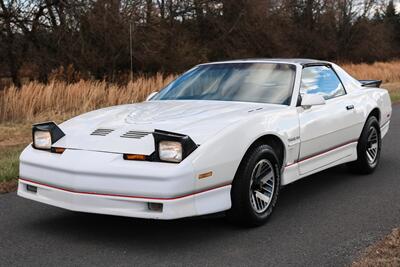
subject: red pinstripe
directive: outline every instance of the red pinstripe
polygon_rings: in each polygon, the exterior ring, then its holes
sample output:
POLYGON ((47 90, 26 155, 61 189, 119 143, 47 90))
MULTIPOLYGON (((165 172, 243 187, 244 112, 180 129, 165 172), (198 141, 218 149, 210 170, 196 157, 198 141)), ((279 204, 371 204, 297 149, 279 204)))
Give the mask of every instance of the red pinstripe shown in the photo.
POLYGON ((348 142, 347 142, 343 144, 330 148, 326 150, 324 150, 320 152, 307 156, 296 161, 290 164, 286 165, 286 167, 289 167, 295 164, 300 163, 302 162, 310 159, 321 155, 327 153, 331 151, 342 147, 353 143, 357 143, 359 141, 357 140, 353 140, 348 142))
POLYGON ((27 182, 34 184, 48 187, 71 193, 80 194, 92 195, 103 196, 110 196, 114 197, 133 198, 139 199, 154 200, 174 200, 183 198, 198 194, 216 189, 231 185, 231 183, 229 183, 210 188, 179 196, 175 197, 167 198, 157 198, 138 196, 125 195, 115 194, 97 193, 95 192, 78 191, 50 185, 38 182, 23 178, 19 178, 19 180, 27 182))

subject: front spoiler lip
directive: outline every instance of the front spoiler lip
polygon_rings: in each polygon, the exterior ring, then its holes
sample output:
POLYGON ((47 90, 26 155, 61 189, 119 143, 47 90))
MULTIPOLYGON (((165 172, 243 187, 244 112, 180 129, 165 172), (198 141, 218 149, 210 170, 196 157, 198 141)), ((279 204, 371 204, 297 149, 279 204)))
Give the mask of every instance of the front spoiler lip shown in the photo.
POLYGON ((140 199, 147 200, 164 201, 168 201, 180 199, 193 196, 199 194, 207 192, 213 190, 229 186, 231 186, 231 183, 227 183, 215 186, 190 193, 178 196, 165 198, 151 197, 140 196, 126 195, 117 194, 103 193, 91 192, 85 191, 81 191, 70 189, 65 188, 38 182, 23 178, 19 178, 20 181, 34 185, 42 186, 63 191, 66 192, 77 194, 91 195, 102 196, 114 197, 125 198, 140 199))

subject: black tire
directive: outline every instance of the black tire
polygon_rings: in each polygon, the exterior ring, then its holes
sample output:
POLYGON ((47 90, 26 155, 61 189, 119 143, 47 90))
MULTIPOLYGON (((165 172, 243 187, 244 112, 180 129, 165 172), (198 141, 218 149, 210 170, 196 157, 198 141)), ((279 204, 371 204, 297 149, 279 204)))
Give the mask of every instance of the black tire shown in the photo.
POLYGON ((353 162, 348 163, 348 166, 351 172, 361 174, 370 174, 374 172, 377 167, 379 163, 381 148, 381 136, 379 123, 376 117, 370 116, 367 120, 362 132, 358 141, 357 150, 357 160, 353 162), (369 149, 371 145, 369 139, 372 131, 376 131, 377 135, 377 144, 378 146, 376 152, 376 156, 372 162, 371 159, 367 154, 367 149, 369 149))
MULTIPOLYGON (((278 197, 280 188, 281 174, 279 163, 276 154, 270 146, 266 145, 260 145, 247 152, 239 167, 232 184, 231 195, 232 205, 231 209, 227 212, 228 219, 234 223, 242 226, 253 227, 262 225, 269 219, 276 204, 278 197), (270 183, 274 182, 274 186, 270 188, 272 195, 270 195, 270 202, 264 207, 267 210, 258 212, 252 207, 255 205, 255 189, 251 192, 251 188, 259 186, 261 191, 262 185, 262 179, 259 180, 259 185, 256 185, 252 178, 253 174, 258 166, 269 173, 270 169, 273 173, 274 177, 269 179, 270 183), (260 165, 260 163, 265 164, 267 165, 260 165)), ((265 187, 268 183, 263 184, 265 187)))

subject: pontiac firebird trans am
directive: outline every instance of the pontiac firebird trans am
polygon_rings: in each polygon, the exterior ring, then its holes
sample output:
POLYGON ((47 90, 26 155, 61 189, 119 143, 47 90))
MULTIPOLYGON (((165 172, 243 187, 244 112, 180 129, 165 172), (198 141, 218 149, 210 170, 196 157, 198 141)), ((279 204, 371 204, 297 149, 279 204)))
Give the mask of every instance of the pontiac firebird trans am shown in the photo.
POLYGON ((145 102, 104 108, 78 116, 59 125, 49 122, 32 125, 33 143, 24 150, 20 158, 19 196, 74 211, 154 219, 172 219, 226 211, 227 216, 234 222, 250 226, 261 225, 269 218, 277 202, 280 188, 297 180, 336 165, 346 163, 351 171, 366 174, 372 173, 380 162, 381 140, 388 132, 391 114, 391 102, 387 91, 379 88, 381 80, 355 80, 340 67, 330 62, 306 59, 253 59, 201 64, 185 73, 159 92, 152 93, 145 102))

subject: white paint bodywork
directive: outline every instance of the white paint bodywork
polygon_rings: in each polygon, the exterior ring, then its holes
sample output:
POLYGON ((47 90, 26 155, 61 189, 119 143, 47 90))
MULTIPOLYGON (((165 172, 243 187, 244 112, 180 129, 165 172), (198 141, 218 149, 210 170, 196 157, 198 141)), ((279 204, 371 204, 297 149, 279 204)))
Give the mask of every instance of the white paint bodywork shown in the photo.
MULTIPOLYGON (((20 177, 18 194, 26 198, 71 210, 87 212, 145 218, 172 219, 224 211, 231 207, 230 191, 233 178, 244 155, 251 145, 259 138, 271 135, 280 139, 284 147, 282 170, 282 186, 309 175, 339 164, 356 160, 357 141, 367 118, 373 109, 379 109, 382 138, 388 132, 391 113, 390 99, 387 90, 376 88, 364 88, 337 65, 332 64, 348 94, 327 101, 323 104, 308 108, 297 106, 302 67, 299 63, 289 63, 296 66, 296 77, 290 106, 258 103, 189 100, 161 101, 147 101, 142 103, 110 107, 87 113, 58 125, 66 135, 52 146, 67 148, 63 154, 56 154, 38 150, 28 146, 20 156, 20 177), (180 164, 140 161, 127 161, 122 158, 123 153, 151 155, 154 151, 154 140, 151 134, 139 139, 120 138, 122 134, 132 130, 150 132, 156 129, 189 135, 199 147, 180 164), (108 136, 95 136, 89 135, 98 128, 114 129, 108 136), (159 212, 148 210, 148 203, 163 203, 163 210, 159 212), (37 187, 37 193, 30 192, 25 187, 29 184, 37 187), (199 180, 199 175, 211 171, 212 176, 199 180), (353 105, 355 109, 347 110, 348 105, 353 105)), ((256 60, 251 62, 268 62, 268 60, 256 60)))

